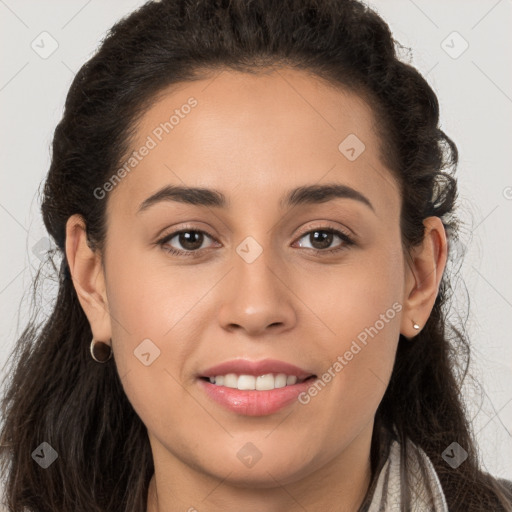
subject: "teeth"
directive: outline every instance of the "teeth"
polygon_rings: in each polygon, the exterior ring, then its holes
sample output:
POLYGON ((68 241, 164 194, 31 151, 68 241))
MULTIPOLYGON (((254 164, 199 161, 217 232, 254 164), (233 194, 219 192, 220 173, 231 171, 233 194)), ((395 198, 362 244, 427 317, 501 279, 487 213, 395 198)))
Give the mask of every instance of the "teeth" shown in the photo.
POLYGON ((228 374, 224 376, 224 381, 223 386, 233 388, 237 388, 238 386, 238 378, 236 374, 228 374))
POLYGON ((297 381, 297 377, 293 375, 287 375, 283 373, 275 374, 267 374, 256 377, 251 375, 237 375, 233 373, 222 375, 209 378, 210 382, 220 386, 224 386, 241 390, 270 390, 284 387, 288 385, 294 385, 297 381))
POLYGON ((258 376, 256 379, 256 390, 271 390, 275 388, 275 379, 273 375, 274 374, 265 374, 267 375, 258 376))
POLYGON ((286 386, 287 378, 288 377, 284 374, 278 374, 275 378, 275 388, 281 388, 286 386))
POLYGON ((243 390, 253 390, 255 389, 256 377, 248 375, 240 375, 238 378, 237 387, 238 389, 243 390))
POLYGON ((287 376, 286 385, 293 385, 297 382, 297 378, 298 377, 290 375, 292 376, 287 376))

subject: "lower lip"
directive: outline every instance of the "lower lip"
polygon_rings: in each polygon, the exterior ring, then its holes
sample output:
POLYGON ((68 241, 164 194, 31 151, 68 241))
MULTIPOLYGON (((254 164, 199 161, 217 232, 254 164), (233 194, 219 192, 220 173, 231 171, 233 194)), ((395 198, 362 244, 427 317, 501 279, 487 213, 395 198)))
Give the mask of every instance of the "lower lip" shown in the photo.
POLYGON ((316 379, 312 378, 300 383, 271 390, 241 390, 213 384, 203 379, 199 379, 200 384, 210 398, 222 406, 238 414, 250 416, 261 416, 273 414, 294 402, 298 398, 299 394, 307 390, 316 379))

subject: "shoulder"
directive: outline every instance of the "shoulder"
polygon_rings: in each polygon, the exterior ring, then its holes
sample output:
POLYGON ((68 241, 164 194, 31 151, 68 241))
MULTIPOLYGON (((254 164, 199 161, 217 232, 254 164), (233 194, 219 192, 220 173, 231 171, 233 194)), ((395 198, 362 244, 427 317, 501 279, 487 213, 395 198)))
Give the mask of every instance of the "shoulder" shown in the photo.
POLYGON ((502 478, 497 478, 496 476, 496 481, 502 485, 506 488, 512 493, 512 480, 510 480, 502 478))
MULTIPOLYGON (((507 503, 512 506, 512 480, 496 477, 498 476, 493 476, 493 477, 495 481, 504 491, 506 503, 507 503)), ((512 510, 512 508, 510 509, 506 509, 508 510, 512 510)))

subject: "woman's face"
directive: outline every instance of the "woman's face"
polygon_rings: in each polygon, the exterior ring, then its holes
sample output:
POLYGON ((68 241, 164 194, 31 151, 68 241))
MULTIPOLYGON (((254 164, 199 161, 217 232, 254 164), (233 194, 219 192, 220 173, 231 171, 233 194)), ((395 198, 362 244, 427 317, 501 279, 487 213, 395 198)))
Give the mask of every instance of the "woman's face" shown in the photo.
MULTIPOLYGON (((110 314, 108 321, 115 360, 126 394, 148 431, 157 468, 180 469, 254 487, 291 483, 344 460, 347 473, 362 453, 368 453, 374 416, 391 374, 400 332, 413 321, 403 316, 408 272, 402 251, 399 219, 401 202, 397 184, 379 157, 379 143, 370 109, 357 95, 335 89, 299 71, 287 69, 258 76, 225 71, 212 78, 172 87, 143 115, 131 147, 136 153, 119 174, 116 186, 106 186, 107 234, 104 258, 105 300, 110 314), (204 377, 224 375, 216 384, 204 377), (186 192, 188 188, 201 188, 201 193, 186 192)), ((107 320, 92 325, 99 333, 107 320)))

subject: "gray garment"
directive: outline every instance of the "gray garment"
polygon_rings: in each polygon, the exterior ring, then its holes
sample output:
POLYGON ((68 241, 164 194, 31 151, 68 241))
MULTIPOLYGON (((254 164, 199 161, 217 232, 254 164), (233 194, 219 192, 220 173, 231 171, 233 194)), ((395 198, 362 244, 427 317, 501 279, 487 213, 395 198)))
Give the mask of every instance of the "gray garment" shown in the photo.
MULTIPOLYGON (((449 512, 445 496, 437 473, 430 459, 421 448, 408 439, 407 444, 407 451, 410 483, 409 489, 404 489, 401 480, 400 468, 401 446, 395 436, 388 437, 389 433, 383 428, 379 442, 381 453, 381 459, 379 465, 376 469, 377 479, 373 481, 365 500, 357 512, 401 512, 401 501, 407 502, 406 496, 409 492, 410 504, 404 508, 409 512, 449 512), (419 464, 419 460, 423 461, 424 470, 419 464)), ((494 477, 500 483, 512 493, 512 481, 505 479, 494 477)))
MULTIPOLYGON (((442 487, 436 472, 429 458, 421 448, 408 440, 408 455, 409 459, 411 484, 410 488, 411 498, 409 510, 413 512, 449 512, 442 487), (418 459, 423 460, 428 472, 423 472, 418 459)), ((400 444, 394 439, 391 444, 388 457, 380 472, 372 497, 368 512, 400 512, 402 490, 400 475, 400 444)))

